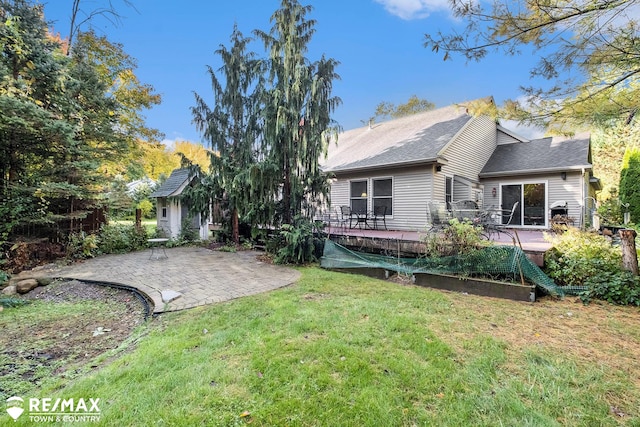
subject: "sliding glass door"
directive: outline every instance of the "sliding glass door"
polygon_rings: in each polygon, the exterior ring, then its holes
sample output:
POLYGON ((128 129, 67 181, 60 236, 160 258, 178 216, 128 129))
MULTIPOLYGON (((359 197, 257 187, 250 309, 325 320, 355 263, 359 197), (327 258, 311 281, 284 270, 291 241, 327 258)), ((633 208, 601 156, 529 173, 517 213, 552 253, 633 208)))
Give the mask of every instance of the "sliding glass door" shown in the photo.
MULTIPOLYGON (((509 218, 509 214, 507 214, 507 210, 511 210, 515 203, 519 201, 519 207, 522 207, 522 184, 517 184, 515 185, 503 185, 501 188, 501 194, 503 214, 502 223, 506 224, 509 218)), ((512 219, 510 225, 522 225, 522 220, 521 209, 516 209, 516 210, 512 219)))
MULTIPOLYGON (((516 202, 519 202, 510 225, 523 226, 545 226, 546 192, 546 183, 524 183, 522 184, 516 184, 502 185, 501 190, 502 208, 505 210, 510 210, 516 202)), ((508 220, 508 213, 503 216, 503 224, 508 220)))

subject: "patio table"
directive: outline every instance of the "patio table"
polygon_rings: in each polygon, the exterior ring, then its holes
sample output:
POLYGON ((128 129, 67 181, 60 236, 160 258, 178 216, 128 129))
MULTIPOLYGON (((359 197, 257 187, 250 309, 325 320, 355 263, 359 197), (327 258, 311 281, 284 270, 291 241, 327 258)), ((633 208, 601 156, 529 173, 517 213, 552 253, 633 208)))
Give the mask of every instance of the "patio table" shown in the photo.
POLYGON ((357 227, 361 229, 364 224, 365 229, 371 229, 371 226, 369 224, 369 212, 352 212, 352 215, 356 216, 353 218, 356 222, 354 226, 353 226, 349 228, 353 228, 357 227))
POLYGON ((168 258, 165 248, 166 243, 170 240, 167 238, 152 238, 147 240, 149 244, 151 249, 151 254, 149 259, 155 259, 157 260, 163 258, 168 258), (160 251, 162 251, 162 256, 160 255, 160 251), (153 257, 155 253, 155 258, 153 257))

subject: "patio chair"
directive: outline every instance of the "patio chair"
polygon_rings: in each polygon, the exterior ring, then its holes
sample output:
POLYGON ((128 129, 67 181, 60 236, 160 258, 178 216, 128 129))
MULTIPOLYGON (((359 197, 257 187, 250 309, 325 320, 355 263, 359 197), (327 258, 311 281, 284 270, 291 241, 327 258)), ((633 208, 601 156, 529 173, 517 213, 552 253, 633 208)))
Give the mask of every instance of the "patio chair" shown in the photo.
POLYGON ((386 218, 387 206, 385 205, 380 206, 379 204, 379 206, 375 206, 374 209, 372 217, 373 223, 373 227, 374 229, 378 229, 378 221, 382 221, 384 226, 384 229, 387 230, 386 222, 386 218))
POLYGON ((461 222, 467 220, 473 221, 475 222, 479 216, 479 212, 477 203, 472 200, 459 200, 451 203, 452 216, 457 219, 461 222))
POLYGON ((348 221, 349 227, 350 228, 352 228, 352 222, 354 218, 354 216, 352 212, 351 207, 347 205, 344 205, 340 206, 340 223, 342 227, 346 228, 347 223, 348 221))
POLYGON ((499 214, 498 219, 501 222, 495 222, 495 218, 491 214, 485 215, 485 219, 482 224, 485 232, 485 235, 490 241, 493 233, 505 233, 513 239, 513 235, 506 229, 511 226, 515 213, 520 203, 516 201, 510 210, 498 210, 493 212, 499 214))
POLYGON ((427 202, 427 215, 431 226, 429 232, 435 231, 435 232, 444 230, 445 228, 449 227, 450 214, 446 208, 445 204, 436 202, 427 202))

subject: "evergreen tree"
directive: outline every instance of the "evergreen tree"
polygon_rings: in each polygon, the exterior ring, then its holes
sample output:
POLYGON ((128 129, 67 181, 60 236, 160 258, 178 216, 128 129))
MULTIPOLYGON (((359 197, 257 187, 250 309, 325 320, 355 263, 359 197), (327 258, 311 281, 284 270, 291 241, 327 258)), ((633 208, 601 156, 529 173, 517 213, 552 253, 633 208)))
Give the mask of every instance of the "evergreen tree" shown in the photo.
POLYGON ((630 146, 626 149, 623 161, 622 170, 620 176, 620 201, 624 206, 628 206, 632 223, 640 223, 640 149, 636 146, 630 146))
POLYGON ((257 97, 256 94, 260 86, 259 82, 262 77, 262 61, 255 59, 255 54, 247 51, 247 45, 252 39, 244 37, 235 25, 231 37, 231 48, 221 46, 215 53, 220 56, 223 64, 219 70, 220 76, 209 66, 208 71, 212 84, 215 105, 211 109, 200 95, 196 94, 196 106, 192 108, 194 122, 213 152, 210 156, 210 173, 203 181, 207 188, 203 191, 194 187, 186 195, 203 213, 209 211, 209 203, 212 197, 224 203, 223 208, 229 210, 232 240, 239 244, 239 226, 240 216, 250 215, 252 201, 251 192, 257 188, 252 181, 252 173, 257 160, 256 146, 260 133, 257 97))
POLYGON ((315 20, 307 19, 306 15, 312 10, 312 6, 303 6, 296 0, 282 0, 281 7, 270 17, 273 24, 269 34, 258 30, 254 32, 263 42, 268 52, 269 86, 264 93, 263 141, 267 167, 263 168, 262 180, 268 175, 272 184, 270 198, 280 200, 278 212, 283 224, 291 224, 294 217, 300 215, 310 218, 320 201, 328 196, 329 188, 327 178, 319 168, 319 158, 326 153, 328 144, 333 134, 337 133, 337 126, 330 116, 340 102, 339 98, 331 96, 333 81, 339 77, 335 72, 337 61, 323 57, 318 61, 312 62, 305 56, 314 33, 315 20))
POLYGON ((68 73, 69 60, 58 52, 59 45, 47 35, 47 27, 44 21, 41 6, 33 6, 24 0, 0 1, 0 108, 2 112, 0 118, 0 240, 7 239, 16 227, 53 221, 46 196, 47 191, 41 184, 48 182, 51 167, 57 166, 59 157, 64 155, 73 138, 73 125, 65 120, 64 107, 70 103, 65 96, 65 86, 70 77, 68 73))

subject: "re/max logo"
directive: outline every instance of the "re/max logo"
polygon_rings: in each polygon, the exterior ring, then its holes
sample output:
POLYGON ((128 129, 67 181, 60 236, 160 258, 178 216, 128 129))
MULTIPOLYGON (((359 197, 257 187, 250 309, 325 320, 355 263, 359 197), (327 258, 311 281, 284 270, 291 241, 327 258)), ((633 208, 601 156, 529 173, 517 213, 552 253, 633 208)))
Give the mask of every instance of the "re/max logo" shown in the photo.
POLYGON ((86 400, 82 398, 76 400, 72 398, 68 399, 56 398, 58 399, 46 398, 29 398, 29 413, 34 414, 59 413, 81 413, 100 414, 99 402, 100 398, 90 398, 86 400))

